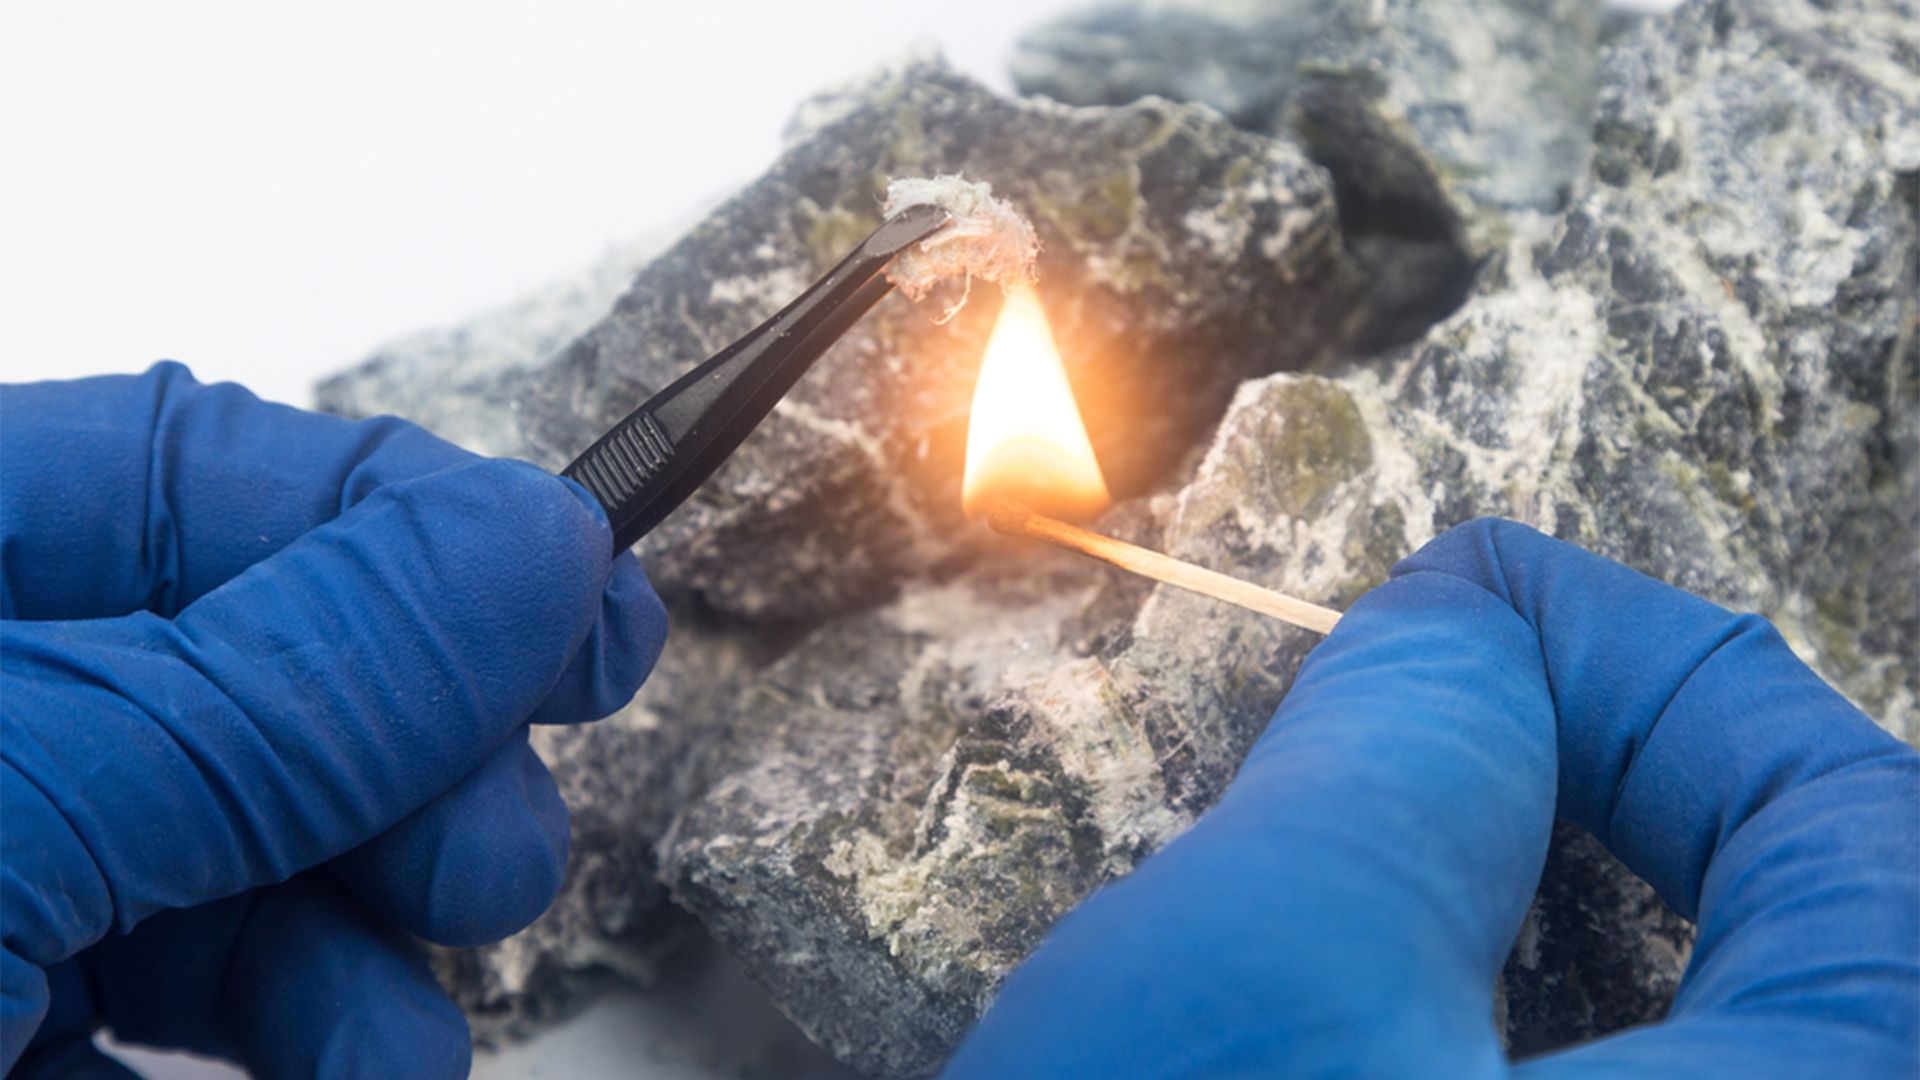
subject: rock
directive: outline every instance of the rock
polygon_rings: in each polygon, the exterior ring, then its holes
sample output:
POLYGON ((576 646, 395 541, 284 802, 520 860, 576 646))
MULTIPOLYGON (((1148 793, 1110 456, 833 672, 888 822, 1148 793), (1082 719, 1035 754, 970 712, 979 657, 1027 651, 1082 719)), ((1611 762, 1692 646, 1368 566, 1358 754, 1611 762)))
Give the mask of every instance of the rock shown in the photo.
POLYGON ((1290 0, 1252 5, 1238 0, 1183 0, 1172 3, 1113 5, 1060 19, 1024 37, 1013 68, 1020 89, 1072 104, 1123 104, 1151 94, 1210 106, 1249 130, 1296 135, 1335 179, 1347 245, 1372 274, 1372 324, 1360 343, 1365 348, 1405 341, 1454 308, 1467 293, 1477 261, 1504 245, 1514 211, 1556 211, 1586 167, 1602 6, 1580 0, 1290 0))
POLYGON ((1074 105, 1124 105, 1150 96, 1208 106, 1245 129, 1271 132, 1283 130, 1285 106, 1296 79, 1295 69, 1325 33, 1323 22, 1336 8, 1326 0, 1232 7, 1200 2, 1109 4, 1060 18, 1027 31, 1018 41, 1010 69, 1018 90, 1074 105))
MULTIPOLYGON (((1468 303, 1411 347, 1377 361, 1243 384, 1192 479, 1129 525, 1178 555, 1301 595, 1344 603, 1383 578, 1392 562, 1450 525, 1488 513, 1519 518, 1727 605, 1767 613, 1821 672, 1895 732, 1914 739, 1920 638, 1915 396, 1920 376, 1920 226, 1919 49, 1911 6, 1860 3, 1845 13, 1777 0, 1738 8, 1702 3, 1632 33, 1607 65, 1593 178, 1560 218, 1521 215, 1468 303)), ((1115 598, 1073 568, 1044 559, 1026 567, 1002 558, 946 583, 909 586, 889 607, 818 630, 749 689, 664 850, 673 892, 755 971, 804 1030, 860 1069, 890 1076, 930 1073, 1011 968, 1077 900, 1177 833, 1217 795, 1313 641, 1303 633, 1169 589, 1115 598), (1081 635, 1095 606, 1111 632, 1091 645, 1081 635)), ((1503 975, 1500 1011, 1515 1052, 1534 1052, 1660 1017, 1690 948, 1690 928, 1582 832, 1562 827, 1526 929, 1503 975)))
MULTIPOLYGON (((459 390, 474 427, 507 429, 520 454, 556 469, 656 389, 773 313, 879 224, 878 203, 889 177, 957 173, 986 182, 1034 221, 1043 244, 1039 283, 1115 493, 1142 492, 1214 421, 1240 378, 1309 363, 1336 347, 1355 318, 1355 275, 1342 251, 1327 177, 1290 143, 1241 132, 1206 111, 1157 101, 1119 109, 1074 110, 1001 98, 933 60, 915 60, 809 103, 780 162, 641 271, 611 314, 552 359, 459 390)), ((900 578, 966 559, 984 531, 962 528, 957 477, 972 377, 997 304, 978 301, 945 326, 933 320, 957 291, 914 305, 892 296, 825 356, 727 465, 641 547, 660 588, 751 619, 818 619, 881 599, 900 578)), ((393 407, 377 385, 353 393, 379 370, 334 382, 327 402, 354 412, 393 407)))
POLYGON ((656 240, 642 240, 615 246, 582 273, 549 284, 531 295, 453 327, 423 331, 381 347, 354 369, 324 380, 315 390, 320 408, 355 417, 388 412, 406 417, 475 452, 522 457, 527 451, 515 425, 502 422, 498 403, 479 404, 494 396, 496 386, 535 367, 602 318, 638 268, 665 245, 656 240))
MULTIPOLYGON (((732 730, 704 769, 705 789, 691 802, 664 846, 675 897, 696 913, 811 1037, 864 1074, 923 1075, 937 1067, 985 1005, 999 979, 1067 908, 1118 869, 1082 788, 1090 762, 1061 763, 1072 730, 1033 731, 1034 720, 999 701, 1007 687, 1027 681, 1093 691, 1098 662, 1061 656, 1060 627, 1097 592, 1100 572, 1062 557, 1034 569, 989 567, 951 585, 916 587, 883 610, 823 627, 760 677, 732 708, 732 730)), ((1076 752, 1124 752, 1104 764, 1140 778, 1113 791, 1134 794, 1156 837, 1170 833, 1175 815, 1150 796, 1155 771, 1147 743, 1131 730, 1101 746, 1101 728, 1088 726, 1076 752)))

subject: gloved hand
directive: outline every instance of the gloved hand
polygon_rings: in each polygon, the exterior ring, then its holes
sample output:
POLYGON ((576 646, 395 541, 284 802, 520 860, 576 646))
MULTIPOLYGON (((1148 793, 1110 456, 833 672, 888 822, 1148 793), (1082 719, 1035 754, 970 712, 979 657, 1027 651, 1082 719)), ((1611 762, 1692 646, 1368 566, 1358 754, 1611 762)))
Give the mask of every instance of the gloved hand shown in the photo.
POLYGON ((947 1070, 950 1077, 1383 1076, 1916 1076, 1920 1045, 1920 756, 1875 726, 1799 662, 1766 621, 1732 614, 1619 566, 1510 523, 1480 522, 1450 532, 1398 567, 1392 580, 1359 601, 1302 668, 1297 682, 1220 803, 1188 832, 1067 917, 1004 990, 947 1070), (1513 1067, 1506 1062, 1492 1022, 1491 988, 1529 907, 1556 812, 1590 831, 1700 931, 1668 1020, 1513 1067))
POLYGON ((201 387, 177 364, 141 376, 0 388, 0 945, 0 1070, 20 1062, 19 1075, 128 1075, 90 1048, 89 1029, 103 1021, 125 1039, 235 1058, 259 1076, 464 1077, 470 1048, 463 1016, 439 991, 407 935, 458 946, 502 937, 536 917, 558 888, 567 852, 566 814, 552 779, 527 745, 527 722, 597 719, 629 700, 664 644, 665 613, 632 556, 615 557, 605 517, 585 491, 526 464, 476 458, 395 419, 355 423, 261 402, 234 386, 201 387))

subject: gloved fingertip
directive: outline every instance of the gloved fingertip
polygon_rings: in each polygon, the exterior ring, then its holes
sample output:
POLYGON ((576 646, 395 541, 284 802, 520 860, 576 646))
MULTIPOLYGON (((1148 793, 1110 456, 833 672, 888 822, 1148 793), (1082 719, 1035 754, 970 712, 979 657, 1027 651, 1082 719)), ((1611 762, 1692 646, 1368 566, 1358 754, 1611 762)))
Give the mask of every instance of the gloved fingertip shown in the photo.
POLYGON ((522 731, 449 792, 334 863, 335 874, 381 919, 429 942, 452 947, 467 947, 499 940, 527 926, 549 906, 563 882, 570 843, 568 814, 556 784, 522 731))
POLYGON ((1539 546, 1558 543, 1531 527, 1506 519, 1487 517, 1472 520, 1451 528, 1396 564, 1391 573, 1395 578, 1422 572, 1439 572, 1465 579, 1510 603, 1513 599, 1505 577, 1504 564, 1509 554, 1525 559, 1539 546))
MULTIPOLYGON (((604 514, 581 487, 527 463, 503 459, 477 459, 416 482, 391 486, 392 497, 408 503, 420 542, 443 566, 458 560, 465 568, 444 574, 466 609, 457 627, 464 631, 460 644, 496 661, 501 639, 516 641, 514 683, 525 687, 540 686, 542 699, 602 619, 613 558, 604 514)), ((437 611, 445 609, 454 596, 421 597, 421 606, 437 611)), ((528 700, 514 719, 523 720, 539 702, 528 700)))
POLYGON ((553 689, 529 719, 536 724, 581 722, 599 719, 618 711, 630 701, 655 666, 664 649, 669 627, 666 609, 633 554, 625 553, 615 559, 603 598, 601 616, 553 689))
POLYGON ((260 1078, 466 1077, 471 1067, 471 1038, 463 1014, 441 990, 416 947, 318 877, 308 876, 265 894, 252 913, 230 968, 223 1002, 249 1073, 260 1078))
POLYGON ((644 571, 638 559, 630 553, 623 553, 615 562, 606 593, 603 620, 615 629, 611 639, 616 654, 629 668, 631 685, 625 696, 630 697, 658 661, 667 640, 669 624, 666 608, 644 571))
POLYGON ((369 990, 372 1007, 357 1010, 332 1028, 316 1057, 311 1071, 287 1074, 323 1078, 348 1078, 417 1077, 426 1080, 461 1080, 470 1074, 472 1057, 471 1034, 463 1013, 442 992, 410 984, 369 990))

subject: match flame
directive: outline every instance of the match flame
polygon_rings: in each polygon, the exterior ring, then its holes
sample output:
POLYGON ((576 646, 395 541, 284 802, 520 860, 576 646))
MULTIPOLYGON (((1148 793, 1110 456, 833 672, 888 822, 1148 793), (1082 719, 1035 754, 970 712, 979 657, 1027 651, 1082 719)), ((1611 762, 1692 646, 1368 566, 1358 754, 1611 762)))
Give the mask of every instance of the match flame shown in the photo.
POLYGON ((1050 516, 1072 520, 1091 518, 1109 505, 1110 497, 1073 395, 1044 310, 1030 286, 1010 290, 985 351, 971 407, 963 485, 963 508, 969 519, 984 515, 996 498, 1012 499, 1050 516))

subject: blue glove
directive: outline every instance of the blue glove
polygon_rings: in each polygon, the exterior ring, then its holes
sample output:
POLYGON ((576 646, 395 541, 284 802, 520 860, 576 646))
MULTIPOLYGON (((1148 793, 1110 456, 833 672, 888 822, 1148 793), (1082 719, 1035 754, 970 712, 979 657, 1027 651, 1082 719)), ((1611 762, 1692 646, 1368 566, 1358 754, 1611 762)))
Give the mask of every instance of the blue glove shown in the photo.
POLYGON ((440 992, 408 935, 457 946, 503 937, 536 917, 558 890, 567 851, 567 817, 553 781, 527 744, 527 722, 597 719, 627 702, 664 644, 665 613, 632 556, 615 557, 605 516, 585 491, 526 464, 476 458, 395 419, 351 422, 261 402, 236 386, 200 386, 177 364, 142 375, 0 388, 0 898, 0 1070, 19 1064, 19 1075, 129 1075, 90 1048, 89 1031, 103 1021, 125 1039, 234 1058, 260 1076, 466 1076, 471 1051, 463 1016, 440 992))
POLYGON ((1450 532, 1398 567, 1393 580, 1360 600, 1316 652, 1220 803, 1187 833, 1066 918, 1004 990, 948 1069, 954 1077, 1383 1076, 1916 1076, 1920 1051, 1920 755, 1875 726, 1798 661, 1765 620, 1731 613, 1512 523, 1480 522, 1450 532), (1510 1067, 1492 1024, 1491 990, 1534 892, 1555 814, 1588 829, 1700 931, 1668 1021, 1510 1067))

